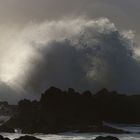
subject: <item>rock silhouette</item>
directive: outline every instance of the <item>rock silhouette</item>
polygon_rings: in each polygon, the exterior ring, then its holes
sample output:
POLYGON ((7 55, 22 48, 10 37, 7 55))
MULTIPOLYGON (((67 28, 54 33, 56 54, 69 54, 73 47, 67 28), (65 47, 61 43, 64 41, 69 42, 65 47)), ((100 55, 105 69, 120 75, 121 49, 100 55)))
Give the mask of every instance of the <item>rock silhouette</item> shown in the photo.
POLYGON ((27 136, 22 136, 18 138, 14 139, 15 140, 41 140, 41 139, 31 136, 25 135, 27 136))
POLYGON ((4 138, 1 134, 0 136, 0 140, 11 140, 9 138, 5 137, 4 138))
POLYGON ((136 95, 130 96, 119 94, 115 91, 111 91, 111 92, 106 89, 102 89, 102 90, 95 94, 90 92, 91 91, 86 91, 82 93, 76 92, 74 89, 70 88, 66 91, 61 91, 63 90, 53 87, 51 87, 42 94, 39 101, 31 101, 26 99, 19 101, 17 108, 18 108, 17 112, 9 121, 5 123, 0 127, 0 131, 14 131, 15 128, 21 128, 23 133, 55 133, 69 131, 75 131, 79 130, 79 132, 98 132, 123 133, 125 132, 117 129, 114 129, 108 126, 104 126, 102 122, 125 123, 140 123, 140 95, 136 95))
POLYGON ((102 137, 104 136, 100 136, 94 139, 97 140, 120 140, 117 138, 112 136, 102 137))

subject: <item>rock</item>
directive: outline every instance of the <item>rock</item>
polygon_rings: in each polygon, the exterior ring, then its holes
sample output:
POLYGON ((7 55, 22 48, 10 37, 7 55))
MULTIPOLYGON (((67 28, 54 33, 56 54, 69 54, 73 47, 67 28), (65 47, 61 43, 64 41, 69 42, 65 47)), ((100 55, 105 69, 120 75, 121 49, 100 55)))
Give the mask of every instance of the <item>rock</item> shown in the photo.
POLYGON ((27 136, 22 136, 19 138, 13 139, 16 140, 41 140, 41 139, 31 136, 29 136, 25 135, 27 136))
POLYGON ((10 139, 6 137, 6 138, 1 135, 0 136, 0 140, 10 140, 10 139))
POLYGON ((14 133, 14 129, 6 126, 7 125, 4 125, 0 126, 0 132, 5 132, 14 133))
POLYGON ((97 140, 120 140, 117 138, 112 136, 102 137, 104 136, 100 136, 94 139, 97 140))
POLYGON ((22 130, 22 133, 30 134, 37 133, 43 133, 48 134, 60 133, 68 131, 72 131, 79 130, 78 132, 86 133, 90 132, 103 133, 113 133, 118 134, 129 133, 129 132, 103 125, 103 121, 112 123, 139 124, 140 122, 140 113, 139 109, 140 103, 140 95, 134 96, 130 96, 119 94, 114 91, 111 92, 104 88, 96 94, 92 94, 90 91, 86 91, 83 93, 76 92, 74 89, 70 88, 66 91, 61 91, 63 90, 53 87, 51 87, 42 94, 40 101, 31 101, 26 99, 19 101, 16 112, 11 118, 0 127, 0 132, 14 132, 15 129, 18 128, 22 130))

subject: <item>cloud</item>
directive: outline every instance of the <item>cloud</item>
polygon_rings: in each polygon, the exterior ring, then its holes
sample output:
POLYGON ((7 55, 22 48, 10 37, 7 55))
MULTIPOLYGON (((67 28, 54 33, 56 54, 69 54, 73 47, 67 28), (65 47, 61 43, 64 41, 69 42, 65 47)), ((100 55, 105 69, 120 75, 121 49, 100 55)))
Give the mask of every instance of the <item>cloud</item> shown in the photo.
POLYGON ((133 31, 124 32, 118 31, 114 24, 106 18, 101 18, 97 20, 89 20, 82 18, 65 20, 55 21, 48 21, 41 23, 32 23, 21 29, 14 27, 11 31, 8 29, 4 30, 5 36, 1 38, 0 42, 1 46, 0 75, 0 80, 11 89, 15 91, 15 95, 10 97, 9 100, 16 100, 23 97, 34 98, 39 96, 41 92, 50 86, 54 86, 65 89, 71 87, 81 91, 86 90, 97 90, 104 87, 129 94, 132 93, 136 94, 140 92, 139 82, 140 80, 140 69, 139 56, 135 52, 136 46, 133 41, 134 35, 133 31), (17 92, 20 96, 16 97, 17 92))

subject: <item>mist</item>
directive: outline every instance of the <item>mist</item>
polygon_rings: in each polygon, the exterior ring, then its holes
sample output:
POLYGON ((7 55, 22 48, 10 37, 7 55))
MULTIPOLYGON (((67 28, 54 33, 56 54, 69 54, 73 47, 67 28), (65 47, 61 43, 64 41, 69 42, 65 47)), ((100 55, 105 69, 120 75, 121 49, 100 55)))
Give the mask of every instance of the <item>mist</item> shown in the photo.
POLYGON ((0 94, 1 100, 7 100, 12 103, 17 101, 22 98, 27 98, 34 99, 40 97, 40 94, 50 86, 55 86, 59 88, 66 89, 70 87, 74 88, 79 91, 89 90, 96 91, 104 87, 110 90, 116 90, 121 93, 132 94, 140 94, 140 88, 139 84, 140 78, 140 64, 138 51, 138 47, 134 41, 135 35, 133 31, 121 31, 116 28, 115 24, 106 18, 102 18, 93 20, 89 20, 81 17, 80 18, 55 21, 46 21, 38 23, 32 22, 21 28, 14 25, 12 27, 5 25, 1 26, 0 29, 2 33, 0 37, 0 56, 1 54, 0 63, 0 94))

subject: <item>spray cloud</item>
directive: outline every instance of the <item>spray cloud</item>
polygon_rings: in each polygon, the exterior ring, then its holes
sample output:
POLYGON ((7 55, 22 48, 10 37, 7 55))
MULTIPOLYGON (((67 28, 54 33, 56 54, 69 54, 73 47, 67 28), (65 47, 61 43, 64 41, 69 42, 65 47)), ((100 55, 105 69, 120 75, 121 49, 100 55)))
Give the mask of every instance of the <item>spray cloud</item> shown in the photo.
POLYGON ((121 92, 130 93, 140 93, 140 88, 139 84, 140 78, 140 68, 139 57, 136 53, 136 46, 133 41, 134 35, 132 31, 124 32, 118 31, 114 24, 110 22, 107 18, 103 18, 96 20, 88 20, 81 18, 78 19, 64 20, 39 23, 32 23, 21 29, 15 28, 11 29, 7 27, 6 28, 2 27, 0 29, 5 33, 1 36, 0 43, 1 47, 0 72, 1 89, 6 89, 5 93, 1 90, 1 95, 2 99, 6 99, 5 97, 10 91, 12 97, 8 100, 12 101, 22 97, 34 97, 50 86, 54 86, 65 89, 71 87, 80 90, 97 90, 104 87, 121 92))

